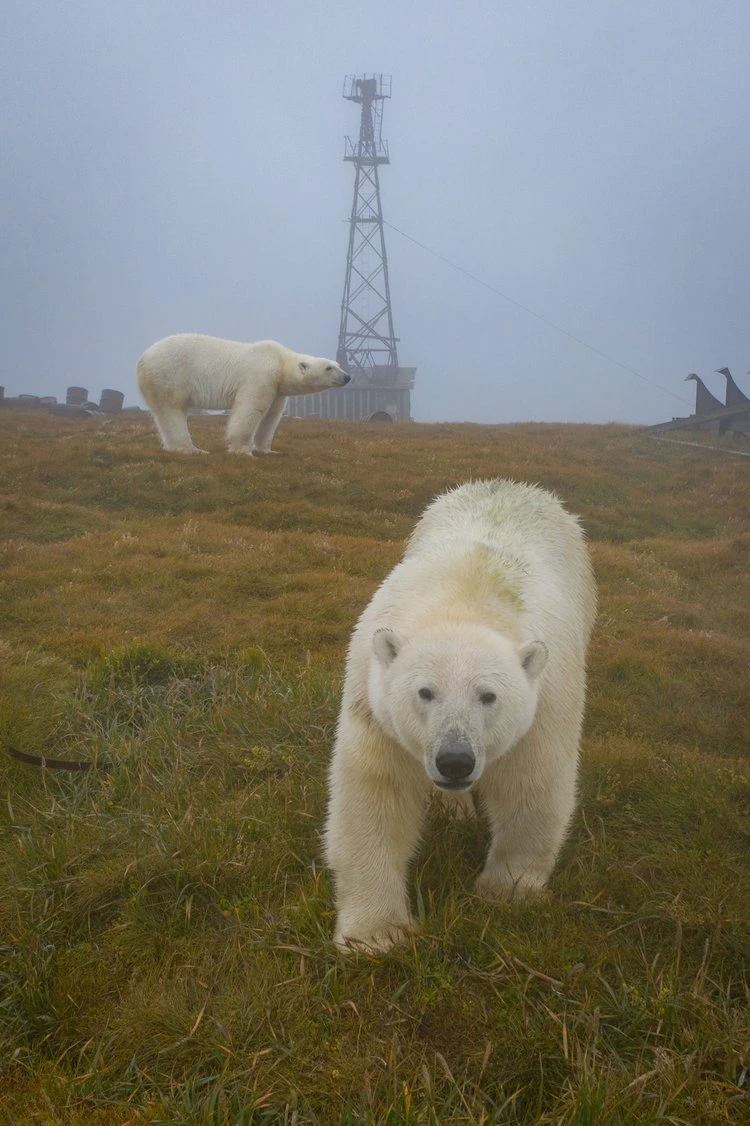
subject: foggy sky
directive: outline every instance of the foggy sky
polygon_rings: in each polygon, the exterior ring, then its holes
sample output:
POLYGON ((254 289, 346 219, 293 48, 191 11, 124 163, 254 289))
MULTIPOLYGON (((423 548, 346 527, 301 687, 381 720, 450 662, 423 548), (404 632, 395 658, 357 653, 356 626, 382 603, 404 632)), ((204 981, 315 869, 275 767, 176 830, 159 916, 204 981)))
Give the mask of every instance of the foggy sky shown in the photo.
POLYGON ((693 409, 694 386, 683 379, 694 370, 723 398, 724 382, 711 371, 728 363, 742 389, 750 392, 748 154, 750 5, 744 0, 568 0, 373 1, 354 3, 126 0, 5 0, 0 18, 0 114, 2 118, 2 357, 0 379, 7 393, 65 394, 66 385, 119 388, 136 404, 135 361, 148 344, 172 332, 193 331, 244 340, 275 338, 300 351, 335 357, 354 170, 342 160, 344 135, 357 136, 359 107, 341 98, 344 75, 377 71, 393 76, 393 98, 385 104, 383 135, 389 142, 391 165, 380 170, 385 220, 485 282, 482 286, 388 228, 386 234, 399 361, 418 368, 412 409, 416 420, 656 422, 693 409), (653 387, 486 289, 489 285, 665 389, 653 387))

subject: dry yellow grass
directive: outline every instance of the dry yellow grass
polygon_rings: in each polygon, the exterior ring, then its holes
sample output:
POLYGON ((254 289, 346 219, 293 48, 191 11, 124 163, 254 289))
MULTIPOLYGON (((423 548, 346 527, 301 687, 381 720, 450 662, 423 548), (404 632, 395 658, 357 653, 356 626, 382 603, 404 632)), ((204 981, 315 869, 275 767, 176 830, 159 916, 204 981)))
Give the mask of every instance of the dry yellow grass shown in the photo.
POLYGON ((109 770, 72 778, 0 759, 4 804, 0 890, 0 1122, 77 1123, 710 1123, 748 1121, 748 940, 750 556, 749 463, 717 452, 653 442, 644 431, 617 426, 371 426, 287 420, 279 430, 280 457, 249 460, 225 455, 221 419, 197 419, 192 429, 212 456, 188 458, 162 453, 147 415, 81 422, 3 410, 0 426, 0 734, 30 752, 94 758, 109 770), (412 948, 342 964, 331 949, 332 895, 319 861, 325 779, 346 645, 357 614, 395 561, 420 510, 438 491, 468 479, 501 475, 542 483, 581 515, 591 538, 602 606, 592 649, 581 807, 545 903, 489 909, 469 891, 485 845, 481 828, 435 817, 416 871, 416 906, 424 925, 412 948))

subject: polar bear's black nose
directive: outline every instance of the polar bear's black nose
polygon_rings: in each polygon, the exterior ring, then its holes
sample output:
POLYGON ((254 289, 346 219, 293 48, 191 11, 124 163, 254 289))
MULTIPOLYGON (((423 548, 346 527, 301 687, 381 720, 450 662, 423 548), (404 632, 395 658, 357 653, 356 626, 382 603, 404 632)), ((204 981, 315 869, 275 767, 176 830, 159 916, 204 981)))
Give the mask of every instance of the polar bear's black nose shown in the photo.
POLYGON ((342 383, 344 385, 351 381, 351 376, 345 373, 342 383))
POLYGON ((435 760, 438 771, 447 780, 455 782, 464 780, 471 774, 475 766, 475 757, 469 740, 464 736, 452 732, 441 744, 435 760))

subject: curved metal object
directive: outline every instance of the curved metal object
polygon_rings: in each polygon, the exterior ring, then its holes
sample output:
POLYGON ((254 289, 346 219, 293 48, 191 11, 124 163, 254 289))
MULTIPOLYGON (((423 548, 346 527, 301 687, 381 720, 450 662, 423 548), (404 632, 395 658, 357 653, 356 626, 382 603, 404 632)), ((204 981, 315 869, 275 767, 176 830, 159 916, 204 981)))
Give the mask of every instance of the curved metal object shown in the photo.
POLYGON ((726 405, 712 394, 703 381, 696 373, 691 373, 686 377, 686 381, 694 380, 696 384, 696 398, 695 415, 699 416, 721 408, 726 405))
POLYGON ((720 369, 715 369, 717 374, 722 374, 726 380, 726 393, 725 406, 733 406, 750 405, 750 399, 743 393, 734 380, 728 367, 724 367, 720 369))

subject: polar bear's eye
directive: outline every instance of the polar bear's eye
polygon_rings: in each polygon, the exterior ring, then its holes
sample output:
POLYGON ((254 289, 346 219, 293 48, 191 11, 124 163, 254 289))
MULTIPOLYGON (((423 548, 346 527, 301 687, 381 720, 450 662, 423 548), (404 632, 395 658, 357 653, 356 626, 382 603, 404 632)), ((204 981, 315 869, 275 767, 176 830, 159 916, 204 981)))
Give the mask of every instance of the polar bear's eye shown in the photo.
POLYGON ((491 691, 488 691, 480 693, 480 701, 483 705, 488 706, 496 703, 497 697, 495 693, 491 691))
POLYGON ((418 691, 418 696, 423 700, 428 702, 434 700, 434 694, 431 689, 425 687, 421 687, 418 691))

